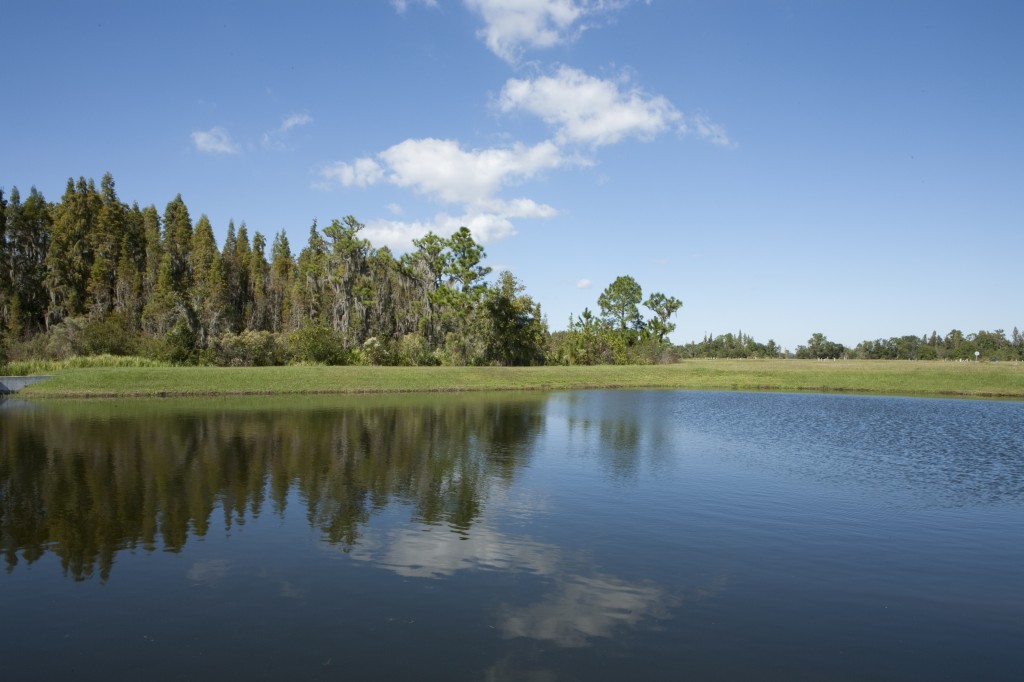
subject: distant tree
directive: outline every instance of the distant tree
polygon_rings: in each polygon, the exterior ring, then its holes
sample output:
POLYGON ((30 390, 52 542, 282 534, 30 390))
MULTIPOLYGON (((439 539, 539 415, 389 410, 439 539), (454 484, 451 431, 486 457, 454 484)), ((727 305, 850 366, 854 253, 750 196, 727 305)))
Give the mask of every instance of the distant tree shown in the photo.
POLYGON ((485 303, 489 324, 486 353, 488 361, 501 365, 534 365, 543 364, 546 329, 539 305, 522 292, 526 289, 509 271, 503 271, 494 285, 488 288, 485 303))
POLYGON ((829 341, 825 335, 821 333, 814 333, 808 341, 808 346, 798 346, 796 354, 797 358, 812 359, 836 359, 842 357, 846 352, 845 347, 841 344, 829 341))
MULTIPOLYGON (((598 300, 602 315, 611 327, 624 334, 629 331, 638 331, 644 324, 638 307, 643 299, 642 289, 638 283, 629 275, 619 277, 603 291, 598 300)), ((635 335, 630 335, 631 340, 635 340, 635 335)))
POLYGON ((650 295, 643 305, 655 313, 655 317, 648 321, 648 331, 659 343, 664 341, 665 337, 673 331, 677 326, 668 320, 682 307, 683 303, 674 297, 667 296, 659 291, 650 295))

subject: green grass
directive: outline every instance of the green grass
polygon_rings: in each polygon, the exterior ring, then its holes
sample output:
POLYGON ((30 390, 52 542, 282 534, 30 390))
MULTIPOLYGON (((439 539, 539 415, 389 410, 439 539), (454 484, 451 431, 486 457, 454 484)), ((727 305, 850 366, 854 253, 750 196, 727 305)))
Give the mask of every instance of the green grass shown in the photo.
POLYGON ((66 360, 42 360, 14 361, 3 367, 1 373, 8 376, 50 375, 69 369, 98 368, 108 368, 112 367, 123 368, 156 367, 168 365, 158 361, 136 356, 117 356, 105 354, 92 356, 75 356, 66 360))
POLYGON ((329 394, 368 393, 554 390, 597 388, 642 388, 788 391, 983 397, 1024 398, 1024 364, 889 361, 693 360, 672 365, 644 366, 552 367, 514 368, 490 367, 345 367, 299 366, 252 368, 182 367, 70 367, 53 372, 55 378, 24 389, 18 397, 45 398, 329 394))

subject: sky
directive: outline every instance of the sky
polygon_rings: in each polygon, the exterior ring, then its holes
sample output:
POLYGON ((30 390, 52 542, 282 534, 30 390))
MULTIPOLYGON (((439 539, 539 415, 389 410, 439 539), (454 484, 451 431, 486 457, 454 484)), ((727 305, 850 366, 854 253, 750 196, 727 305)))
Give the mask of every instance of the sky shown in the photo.
POLYGON ((738 331, 792 350, 816 332, 852 347, 862 340, 916 334, 1024 328, 1024 39, 1024 4, 1012 1, 870 0, 353 0, 346 2, 60 2, 37 0, 5 6, 1 39, 5 80, 1 117, 0 188, 37 189, 58 202, 68 178, 113 176, 121 200, 163 208, 180 192, 194 220, 206 213, 221 245, 230 219, 269 238, 284 230, 297 256, 312 226, 353 214, 373 245, 401 253, 428 230, 445 236, 465 224, 486 247, 488 266, 511 271, 541 305, 552 331, 566 328, 617 276, 631 275, 647 294, 659 291, 684 301, 672 340, 681 343, 738 331))

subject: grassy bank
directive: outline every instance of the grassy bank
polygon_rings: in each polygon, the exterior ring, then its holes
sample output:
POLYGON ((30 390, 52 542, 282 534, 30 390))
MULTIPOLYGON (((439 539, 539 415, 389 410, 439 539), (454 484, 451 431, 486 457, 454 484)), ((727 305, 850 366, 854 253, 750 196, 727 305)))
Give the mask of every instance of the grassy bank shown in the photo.
POLYGON ((1024 398, 1024 364, 889 361, 693 360, 673 365, 648 366, 544 367, 520 368, 484 367, 341 367, 299 366, 252 368, 180 367, 130 367, 68 368, 57 373, 53 379, 24 389, 18 397, 32 398, 332 394, 359 393, 453 391, 562 390, 593 388, 650 388, 835 392, 917 395, 1024 398))

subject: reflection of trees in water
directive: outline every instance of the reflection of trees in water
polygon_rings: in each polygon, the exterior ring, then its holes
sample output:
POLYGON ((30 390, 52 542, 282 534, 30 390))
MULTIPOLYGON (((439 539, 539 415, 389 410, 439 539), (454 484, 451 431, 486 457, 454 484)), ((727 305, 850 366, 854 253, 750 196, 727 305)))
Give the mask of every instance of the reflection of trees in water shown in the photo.
POLYGON ((0 541, 9 571, 21 560, 31 563, 50 550, 59 556, 65 573, 81 580, 97 571, 106 580, 118 550, 135 548, 181 550, 190 534, 205 536, 219 507, 227 528, 260 514, 268 500, 275 513, 283 513, 291 490, 296 490, 306 504, 309 524, 323 531, 328 541, 350 547, 358 542, 361 528, 375 512, 394 500, 412 506, 416 521, 467 531, 480 514, 491 483, 510 482, 530 454, 530 443, 542 420, 541 399, 504 402, 434 397, 431 402, 377 407, 369 397, 360 406, 326 410, 151 412, 139 416, 85 415, 54 409, 0 413, 0 541))
POLYGON ((672 394, 662 391, 593 391, 573 393, 560 397, 562 404, 553 409, 563 410, 570 432, 589 442, 589 449, 612 478, 621 481, 636 481, 644 465, 657 469, 669 465, 675 445, 670 435, 670 425, 663 423, 664 407, 661 403, 672 394))

